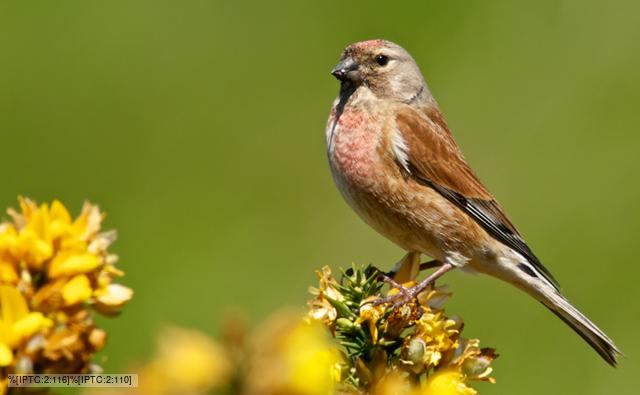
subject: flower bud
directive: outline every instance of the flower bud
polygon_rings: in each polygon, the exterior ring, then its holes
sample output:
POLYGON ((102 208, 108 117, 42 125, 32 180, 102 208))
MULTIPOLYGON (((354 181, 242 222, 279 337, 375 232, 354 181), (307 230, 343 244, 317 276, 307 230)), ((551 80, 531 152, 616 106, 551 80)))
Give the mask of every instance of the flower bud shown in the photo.
POLYGON ((422 364, 426 351, 426 345, 423 340, 418 338, 413 338, 409 343, 406 350, 406 360, 411 362, 415 365, 422 364))
POLYGON ((336 324, 341 330, 346 331, 352 329, 353 329, 354 325, 352 321, 346 318, 342 317, 336 320, 336 324))
POLYGON ((462 370, 464 374, 470 377, 482 377, 487 374, 487 369, 491 369, 490 366, 492 359, 484 356, 479 357, 467 359, 462 366, 462 370))

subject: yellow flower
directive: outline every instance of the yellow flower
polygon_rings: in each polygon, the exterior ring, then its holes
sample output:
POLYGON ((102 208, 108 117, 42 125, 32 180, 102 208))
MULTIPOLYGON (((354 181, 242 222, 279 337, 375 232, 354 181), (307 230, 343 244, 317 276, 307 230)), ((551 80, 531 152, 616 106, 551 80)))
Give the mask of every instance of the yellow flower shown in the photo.
POLYGON ((93 291, 90 284, 89 280, 86 275, 77 275, 67 282, 62 288, 62 296, 67 306, 86 301, 91 297, 93 291))
POLYGON ((457 365, 468 379, 486 381, 495 383, 495 379, 489 376, 493 370, 490 365, 497 355, 494 349, 490 348, 480 348, 478 339, 463 339, 459 347, 455 351, 453 359, 450 362, 451 365, 457 365))
POLYGON ((424 292, 420 293, 418 296, 419 301, 422 305, 427 307, 431 310, 441 309, 445 302, 451 297, 452 293, 447 285, 441 285, 424 292))
POLYGON ((0 285, 0 312, 1 316, 0 321, 0 366, 7 366, 13 362, 13 356, 12 349, 16 348, 22 340, 26 339, 38 332, 53 325, 52 321, 39 312, 30 312, 23 296, 16 288, 5 285, 0 285))
POLYGON ((49 278, 55 278, 63 276, 71 276, 76 274, 87 273, 97 268, 101 263, 100 258, 92 254, 86 253, 82 254, 62 253, 54 258, 49 267, 49 278))
POLYGON ((104 288, 97 290, 96 293, 97 301, 108 306, 120 307, 125 303, 131 299, 133 292, 130 288, 123 286, 119 284, 110 284, 104 288))
POLYGON ((414 393, 417 395, 476 395, 477 391, 465 384, 463 374, 454 368, 450 368, 448 369, 438 369, 433 375, 429 376, 424 385, 414 393))
POLYGON ((43 204, 39 207, 32 201, 21 197, 19 201, 21 212, 19 213, 12 209, 8 211, 14 222, 13 224, 5 224, 0 235, 0 247, 6 248, 16 261, 23 262, 31 269, 40 270, 44 264, 54 253, 54 242, 59 239, 70 224, 69 214, 59 201, 54 201, 49 209, 48 204, 43 204))
POLYGON ((9 372, 36 373, 83 373, 92 369, 91 356, 105 345, 106 333, 95 327, 89 307, 113 316, 131 297, 133 292, 128 288, 112 282, 124 274, 114 266, 118 258, 106 251, 115 238, 115 232, 99 233, 104 216, 95 205, 85 203, 79 216, 74 220, 61 202, 55 201, 38 205, 27 198, 19 198, 19 210, 8 209, 11 222, 0 223, 0 366, 7 366, 9 372), (47 330, 54 325, 56 330, 47 330), (14 355, 19 355, 19 360, 14 359, 14 355))
POLYGON ((324 323, 331 326, 337 317, 337 311, 326 298, 319 298, 313 300, 309 302, 310 309, 308 314, 311 319, 317 322, 324 323))
POLYGON ((334 365, 338 360, 336 354, 328 345, 322 328, 301 322, 284 338, 282 344, 285 363, 288 365, 290 385, 294 393, 305 394, 328 394, 334 385, 331 375, 334 365))
POLYGON ((337 289, 336 291, 336 283, 332 276, 331 270, 328 266, 324 266, 321 270, 316 272, 316 273, 320 280, 320 290, 324 293, 329 297, 336 300, 341 301, 345 299, 337 289))
POLYGON ((440 311, 436 312, 426 311, 416 323, 415 333, 406 339, 407 346, 404 350, 405 361, 412 366, 412 370, 417 373, 438 365, 444 353, 452 352, 458 345, 459 329, 459 325, 455 320, 449 319, 440 311), (422 353, 415 352, 409 355, 409 351, 414 351, 422 345, 422 353))
POLYGON ((14 356, 12 351, 7 344, 3 343, 0 343, 0 366, 4 367, 10 365, 13 361, 14 356))
POLYGON ((113 284, 109 284, 96 290, 94 295, 95 297, 95 308, 102 313, 108 315, 116 314, 122 306, 128 302, 133 296, 133 290, 120 284, 113 284))
MULTIPOLYGON (((405 395, 473 395, 477 392, 466 383, 471 380, 495 381, 489 376, 492 372, 491 363, 496 356, 493 349, 479 347, 479 341, 461 338, 462 320, 447 317, 441 307, 451 294, 446 286, 431 287, 418 295, 417 300, 411 300, 395 308, 391 302, 375 306, 371 302, 380 299, 384 285, 377 269, 368 266, 346 270, 338 283, 331 275, 331 271, 325 267, 318 273, 320 288, 311 292, 317 297, 310 302, 311 315, 318 314, 344 350, 340 381, 340 394, 405 395), (327 320, 326 306, 334 306, 337 318, 327 320), (333 299, 329 296, 333 291, 339 294, 333 299)), ((388 292, 391 297, 401 290, 392 287, 388 292)), ((403 287, 411 287, 415 283, 405 283, 403 287)))
POLYGON ((309 292, 317 297, 309 301, 309 312, 308 316, 313 320, 324 324, 330 327, 333 326, 338 315, 338 312, 333 303, 344 301, 344 297, 336 288, 337 284, 331 275, 331 269, 325 265, 322 269, 315 272, 319 279, 319 288, 310 287, 309 292))
POLYGON ((257 330, 257 336, 255 340, 255 352, 250 361, 247 379, 247 393, 268 395, 283 394, 310 395, 327 395, 331 394, 336 384, 335 379, 340 377, 338 364, 340 360, 340 356, 328 338, 324 328, 318 324, 305 322, 295 315, 281 314, 274 317, 257 330))
POLYGON ((356 326, 366 322, 370 333, 373 344, 377 344, 378 340, 378 328, 377 326, 378 322, 385 312, 385 307, 381 305, 375 306, 370 302, 379 299, 376 297, 372 297, 364 300, 361 304, 359 312, 359 316, 355 322, 356 326))
POLYGON ((16 267, 13 263, 6 261, 0 260, 0 283, 16 283, 19 279, 16 267))
POLYGON ((414 386, 402 372, 396 370, 386 374, 370 391, 372 395, 413 395, 414 391, 414 386))
POLYGON ((210 338, 199 331, 182 328, 173 327, 165 329, 158 339, 158 349, 155 356, 149 364, 142 369, 140 377, 140 388, 142 393, 146 395, 153 395, 183 393, 197 394, 210 392, 227 382, 231 373, 231 365, 229 357, 224 349, 210 338))
POLYGON ((53 250, 50 240, 46 239, 44 234, 31 227, 28 227, 21 230, 19 234, 15 235, 10 231, 6 234, 7 241, 10 247, 10 251, 17 261, 25 262, 27 266, 33 269, 40 269, 44 261, 51 257, 53 250))

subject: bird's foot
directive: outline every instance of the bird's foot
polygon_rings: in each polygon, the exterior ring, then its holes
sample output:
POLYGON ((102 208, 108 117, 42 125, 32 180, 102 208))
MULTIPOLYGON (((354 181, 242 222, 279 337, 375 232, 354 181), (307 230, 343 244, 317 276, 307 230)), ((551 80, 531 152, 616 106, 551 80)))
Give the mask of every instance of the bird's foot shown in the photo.
POLYGON ((381 274, 383 281, 387 282, 393 289, 397 289, 398 292, 383 298, 371 302, 375 306, 393 303, 392 310, 410 302, 418 297, 418 295, 434 284, 437 279, 453 268, 453 265, 447 263, 442 265, 434 272, 421 282, 411 287, 407 288, 399 284, 390 277, 385 274, 381 274))
MULTIPOLYGON (((404 296, 409 301, 411 298, 409 291, 410 288, 407 288, 397 282, 389 274, 381 273, 379 275, 381 279, 391 287, 391 289, 395 289, 399 292, 391 297, 394 297, 400 295, 404 296)), ((386 303, 384 302, 380 302, 382 299, 377 300, 372 304, 375 306, 386 303)), ((389 299, 388 297, 383 299, 389 299)))

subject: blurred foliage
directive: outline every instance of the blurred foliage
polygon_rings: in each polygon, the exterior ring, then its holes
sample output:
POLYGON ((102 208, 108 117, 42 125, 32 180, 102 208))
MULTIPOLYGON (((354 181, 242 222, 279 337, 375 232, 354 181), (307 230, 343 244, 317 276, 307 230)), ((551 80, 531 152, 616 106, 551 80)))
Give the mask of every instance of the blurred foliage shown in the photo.
POLYGON ((403 253, 361 222, 342 201, 331 182, 324 151, 324 124, 338 85, 329 74, 343 47, 354 41, 378 37, 394 40, 408 49, 418 61, 470 163, 506 208, 533 248, 560 281, 569 298, 608 332, 626 354, 617 370, 610 369, 557 318, 513 288, 489 278, 453 273, 446 280, 458 294, 449 307, 475 324, 471 335, 499 348, 506 356, 495 362, 500 386, 482 386, 481 393, 631 393, 639 367, 638 308, 624 302, 638 300, 636 278, 640 271, 630 252, 640 225, 638 173, 640 140, 640 4, 631 0, 501 1, 343 2, 96 1, 30 2, 12 0, 0 2, 0 131, 2 137, 3 181, 0 207, 12 206, 20 193, 42 201, 60 198, 76 213, 85 199, 98 202, 109 215, 106 227, 119 229, 120 240, 113 246, 127 275, 124 283, 137 291, 121 319, 99 323, 111 334, 103 365, 108 372, 121 372, 130 360, 141 360, 152 348, 152 334, 167 322, 213 331, 224 312, 237 307, 247 311, 254 322, 282 304, 302 304, 314 268, 328 262, 371 262, 388 269, 403 253), (538 353, 529 352, 534 339, 538 353))

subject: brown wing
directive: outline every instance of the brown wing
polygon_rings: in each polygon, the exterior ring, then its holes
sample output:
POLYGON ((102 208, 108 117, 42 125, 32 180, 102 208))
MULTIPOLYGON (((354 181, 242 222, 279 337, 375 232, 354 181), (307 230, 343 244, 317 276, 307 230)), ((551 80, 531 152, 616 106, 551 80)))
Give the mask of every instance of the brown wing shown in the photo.
POLYGON ((557 287, 557 282, 528 247, 518 231, 497 202, 475 175, 467 163, 439 111, 433 108, 420 112, 408 107, 399 112, 396 119, 397 127, 407 147, 408 168, 411 176, 417 181, 434 189, 469 215, 491 235, 498 240, 522 255, 548 280, 557 287))

